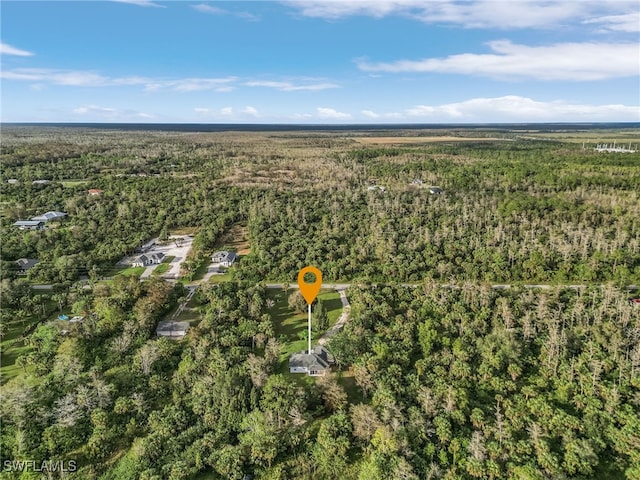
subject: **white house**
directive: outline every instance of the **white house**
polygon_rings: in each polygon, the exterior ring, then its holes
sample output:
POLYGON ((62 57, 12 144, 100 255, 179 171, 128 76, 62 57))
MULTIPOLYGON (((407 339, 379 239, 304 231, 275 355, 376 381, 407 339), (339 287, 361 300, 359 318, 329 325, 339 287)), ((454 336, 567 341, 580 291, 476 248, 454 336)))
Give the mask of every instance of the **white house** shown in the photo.
POLYGON ((139 256, 134 259, 132 263, 132 267, 145 267, 150 265, 159 264, 163 262, 164 258, 164 254, 161 252, 150 254, 144 254, 139 256))
POLYGON ((212 263, 221 265, 219 266, 229 267, 237 260, 238 256, 234 252, 224 251, 220 251, 213 254, 212 259, 212 263))

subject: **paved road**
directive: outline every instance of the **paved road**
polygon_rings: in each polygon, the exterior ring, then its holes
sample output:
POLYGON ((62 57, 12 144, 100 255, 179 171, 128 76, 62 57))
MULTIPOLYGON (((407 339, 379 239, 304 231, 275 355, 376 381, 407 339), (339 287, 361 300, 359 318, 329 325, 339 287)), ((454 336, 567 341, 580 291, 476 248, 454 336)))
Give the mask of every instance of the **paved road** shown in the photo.
MULTIPOLYGON (((525 284, 521 286, 527 289, 553 289, 555 286, 573 289, 580 289, 591 285, 585 284, 555 285, 544 284, 525 284)), ((353 283, 340 283, 342 284, 323 283, 321 288, 325 289, 344 290, 350 287, 353 283)), ((516 286, 509 284, 492 284, 491 287, 496 290, 506 290, 516 286)), ((265 288, 272 289, 282 289, 284 284, 282 283, 267 283, 265 288)), ((419 287, 425 284, 422 283, 401 283, 400 286, 411 288, 419 287)), ((461 288, 460 285, 452 284, 439 284, 444 288, 457 289, 461 288)), ((625 288, 628 290, 634 290, 639 287, 636 285, 630 285, 625 288)), ((299 288, 297 283, 292 283, 288 286, 295 289, 299 288)), ((386 286, 387 284, 372 283, 371 286, 386 286)), ((353 285, 364 285, 364 283, 357 283, 353 285)), ((601 284, 600 287, 605 286, 601 284)))

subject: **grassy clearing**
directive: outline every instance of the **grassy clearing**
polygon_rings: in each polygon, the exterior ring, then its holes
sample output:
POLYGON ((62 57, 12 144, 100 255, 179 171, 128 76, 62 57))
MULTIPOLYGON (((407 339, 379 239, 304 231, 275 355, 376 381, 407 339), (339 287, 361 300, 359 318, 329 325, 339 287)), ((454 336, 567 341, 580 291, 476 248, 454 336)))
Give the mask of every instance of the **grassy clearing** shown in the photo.
POLYGON ((329 322, 329 326, 332 327, 336 323, 342 312, 342 303, 340 299, 340 294, 336 291, 331 290, 327 292, 320 295, 319 298, 322 300, 327 311, 329 322))
POLYGON ((134 275, 139 276, 145 271, 146 267, 129 267, 121 269, 120 269, 116 272, 113 273, 113 276, 120 275, 134 275))
POLYGON ((60 183, 65 187, 72 187, 87 184, 89 180, 77 179, 71 179, 67 180, 62 180, 60 183))
MULTIPOLYGON (((285 292, 281 290, 268 290, 267 297, 275 301, 275 305, 268 310, 273 319, 276 336, 284 340, 283 347, 280 359, 281 363, 280 372, 288 374, 288 370, 287 361, 291 354, 307 349, 307 342, 302 336, 307 330, 307 313, 300 313, 292 312, 288 305, 288 296, 291 294, 292 290, 285 292)), ((335 324, 342 311, 342 306, 338 292, 331 290, 324 290, 317 296, 324 302, 331 325, 335 324)), ((312 344, 314 344, 324 331, 317 333, 312 333, 312 344)))
POLYGON ((202 280, 206 274, 208 270, 209 265, 209 261, 205 260, 204 262, 203 260, 195 271, 192 277, 192 281, 195 281, 202 280))
POLYGON ((174 260, 175 256, 168 256, 164 258, 163 262, 159 265, 153 270, 152 275, 161 275, 165 273, 169 270, 171 266, 170 263, 174 260))
POLYGON ((363 399, 362 395, 355 381, 352 370, 342 371, 337 372, 336 377, 337 381, 344 389, 347 394, 349 404, 361 403, 363 399))
POLYGON ((231 274, 228 270, 225 274, 212 275, 209 280, 209 283, 219 283, 226 282, 231 280, 231 274))
POLYGON ((20 374, 22 370, 16 363, 16 359, 20 356, 28 353, 32 349, 22 341, 18 339, 27 328, 37 321, 31 317, 24 320, 15 320, 6 323, 7 329, 5 334, 0 343, 0 384, 3 384, 20 374))

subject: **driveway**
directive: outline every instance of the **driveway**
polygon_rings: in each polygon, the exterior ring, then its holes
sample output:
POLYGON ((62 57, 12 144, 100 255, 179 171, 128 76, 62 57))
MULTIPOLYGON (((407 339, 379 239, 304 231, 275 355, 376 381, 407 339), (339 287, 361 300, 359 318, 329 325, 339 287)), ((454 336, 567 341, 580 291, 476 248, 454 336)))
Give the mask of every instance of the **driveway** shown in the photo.
POLYGON ((341 288, 342 289, 338 289, 343 308, 342 312, 335 325, 328 330, 318 341, 318 344, 323 345, 344 326, 349 319, 351 307, 347 297, 345 289, 341 288))
MULTIPOLYGON (((179 277, 182 262, 186 259, 187 255, 191 248, 193 240, 192 236, 172 236, 169 241, 164 244, 159 244, 157 243, 145 253, 148 255, 161 252, 167 257, 172 256, 174 257, 170 264, 170 268, 162 275, 164 278, 175 279, 179 277), (176 239, 181 239, 181 243, 178 247, 175 242, 176 239)), ((148 278, 159 265, 149 265, 140 276, 141 279, 148 278)))

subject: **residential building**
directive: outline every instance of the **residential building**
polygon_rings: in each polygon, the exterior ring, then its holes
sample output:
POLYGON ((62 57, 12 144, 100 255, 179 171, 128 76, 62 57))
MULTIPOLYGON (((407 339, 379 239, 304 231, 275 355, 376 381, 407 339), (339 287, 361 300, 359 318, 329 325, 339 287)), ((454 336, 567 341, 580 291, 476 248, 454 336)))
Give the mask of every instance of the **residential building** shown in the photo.
POLYGON ((13 226, 17 227, 21 230, 42 230, 45 226, 43 221, 25 220, 22 220, 14 222, 13 226))
POLYGON ((169 337, 178 339, 183 338, 186 334, 189 328, 189 322, 164 321, 160 321, 156 329, 157 336, 169 337))
POLYGON ((163 262, 165 256, 161 251, 156 253, 148 254, 144 254, 139 256, 134 259, 132 263, 132 267, 145 267, 150 265, 159 264, 163 262))
POLYGON ((289 360, 289 369, 290 373, 305 373, 311 376, 324 376, 330 371, 331 365, 335 364, 335 359, 331 353, 324 347, 319 345, 314 347, 310 353, 308 353, 304 350, 291 356, 289 360))
POLYGON ((38 259, 20 258, 15 262, 18 268, 17 275, 26 275, 29 269, 36 265, 39 261, 38 259))
POLYGON ((97 189, 89 189, 88 192, 88 194, 92 196, 96 196, 101 195, 104 191, 105 190, 97 189))
POLYGON ((219 266, 229 267, 237 260, 238 256, 234 252, 226 251, 220 251, 213 254, 212 259, 212 263, 221 265, 219 266))
POLYGON ((36 221, 40 221, 47 222, 53 220, 59 220, 67 216, 67 213, 56 211, 50 211, 38 216, 32 217, 31 220, 36 221))

